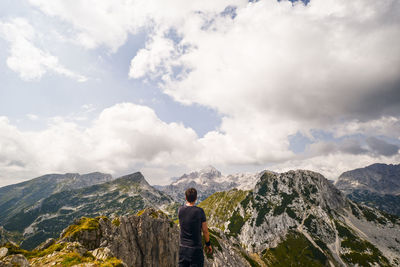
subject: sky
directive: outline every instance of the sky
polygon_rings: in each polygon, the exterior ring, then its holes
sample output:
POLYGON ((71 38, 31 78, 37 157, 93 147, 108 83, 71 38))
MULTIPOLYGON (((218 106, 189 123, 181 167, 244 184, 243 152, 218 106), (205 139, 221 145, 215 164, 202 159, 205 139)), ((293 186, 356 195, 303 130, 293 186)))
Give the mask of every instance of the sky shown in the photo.
POLYGON ((330 179, 336 179, 342 172, 376 163, 400 164, 400 0, 313 0, 309 1, 179 0, 1 0, 0 5, 0 186, 16 183, 48 173, 84 173, 99 171, 119 176, 140 170, 151 184, 168 184, 171 178, 212 164, 224 173, 254 172, 266 169, 280 172, 292 169, 310 169, 321 173, 330 179))

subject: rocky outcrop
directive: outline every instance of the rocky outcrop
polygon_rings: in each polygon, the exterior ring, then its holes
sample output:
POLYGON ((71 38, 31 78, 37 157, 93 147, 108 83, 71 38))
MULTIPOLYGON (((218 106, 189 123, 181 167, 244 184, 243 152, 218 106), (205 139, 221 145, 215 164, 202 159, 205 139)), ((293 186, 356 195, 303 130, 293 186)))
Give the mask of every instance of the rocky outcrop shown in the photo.
POLYGON ((141 211, 136 215, 117 217, 111 220, 106 217, 89 218, 83 217, 77 220, 63 231, 58 240, 50 239, 31 251, 24 250, 13 244, 7 244, 7 247, 0 248, 1 255, 0 266, 15 266, 11 264, 19 266, 58 266, 82 264, 78 266, 122 266, 171 267, 177 265, 179 248, 179 233, 178 226, 170 220, 166 214, 159 210, 149 208, 141 211), (30 263, 24 257, 29 258, 30 263))
POLYGON ((93 219, 86 218, 67 228, 61 235, 62 240, 70 242, 77 241, 89 250, 93 250, 94 256, 101 257, 101 254, 107 253, 121 260, 129 266, 152 266, 156 267, 161 266, 176 266, 178 260, 179 244, 179 231, 177 226, 161 211, 150 208, 135 215, 118 217, 111 221, 104 217, 93 219))
POLYGON ((12 255, 5 257, 4 258, 0 260, 0 267, 16 267, 14 266, 23 267, 29 267, 30 265, 28 261, 24 256, 20 254, 15 254, 17 255, 12 255))

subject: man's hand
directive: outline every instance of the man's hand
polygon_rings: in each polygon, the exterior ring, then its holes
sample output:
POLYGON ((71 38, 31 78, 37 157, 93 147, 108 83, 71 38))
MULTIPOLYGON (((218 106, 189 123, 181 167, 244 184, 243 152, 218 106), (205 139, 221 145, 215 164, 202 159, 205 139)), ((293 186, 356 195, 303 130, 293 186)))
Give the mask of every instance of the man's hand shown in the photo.
POLYGON ((206 248, 206 252, 207 254, 211 254, 212 253, 212 249, 211 245, 209 246, 204 247, 206 248))

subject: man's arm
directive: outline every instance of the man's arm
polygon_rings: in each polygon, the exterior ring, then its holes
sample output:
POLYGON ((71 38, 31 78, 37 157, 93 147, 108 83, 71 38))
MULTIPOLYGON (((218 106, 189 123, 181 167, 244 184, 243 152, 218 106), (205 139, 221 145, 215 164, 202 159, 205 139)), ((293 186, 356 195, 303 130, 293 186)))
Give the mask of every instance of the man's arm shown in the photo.
MULTIPOLYGON (((207 242, 205 243, 209 243, 210 241, 208 227, 206 220, 205 222, 202 222, 202 229, 205 241, 207 242)), ((212 253, 212 249, 211 244, 208 246, 206 246, 207 250, 207 253, 212 253)))

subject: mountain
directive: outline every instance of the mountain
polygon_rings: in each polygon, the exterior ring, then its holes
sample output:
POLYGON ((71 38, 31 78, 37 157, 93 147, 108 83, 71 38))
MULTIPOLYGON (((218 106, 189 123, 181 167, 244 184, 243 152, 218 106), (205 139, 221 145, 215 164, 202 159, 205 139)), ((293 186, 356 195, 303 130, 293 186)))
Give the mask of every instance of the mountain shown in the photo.
POLYGON ((110 181, 113 179, 111 175, 97 172, 81 175, 77 173, 57 174, 48 174, 31 180, 16 184, 3 187, 0 188, 0 225, 1 225, 10 218, 26 208, 36 204, 45 198, 50 196, 52 194, 66 190, 85 187, 110 181))
POLYGON ((4 229, 11 232, 23 233, 24 237, 21 247, 31 249, 48 238, 58 236, 60 232, 77 218, 84 216, 94 217, 99 216, 116 216, 135 213, 140 210, 146 207, 154 207, 166 210, 173 201, 170 197, 150 186, 145 179, 142 174, 138 172, 104 183, 78 189, 72 189, 53 194, 43 200, 39 203, 23 210, 8 219, 3 225, 4 229))
POLYGON ((345 172, 341 174, 335 184, 337 188, 348 194, 355 190, 365 190, 376 193, 381 194, 400 195, 400 164, 396 165, 388 164, 378 164, 378 163, 366 167, 353 170, 345 172))
POLYGON ((215 168, 209 165, 209 167, 183 175, 170 184, 165 186, 154 186, 159 190, 164 192, 172 197, 176 202, 181 203, 185 201, 185 192, 187 188, 194 187, 198 192, 198 200, 201 201, 216 192, 225 191, 233 188, 244 189, 244 190, 252 188, 256 184, 257 180, 261 177, 262 173, 253 174, 249 173, 241 173, 224 176, 215 168))
POLYGON ((374 164, 363 168, 361 168, 345 172, 341 175, 335 183, 335 186, 347 195, 351 199, 355 201, 384 211, 393 214, 400 215, 400 165, 374 164))
MULTIPOLYGON (((400 222, 399 218, 353 202, 347 198, 326 179, 321 175, 312 171, 298 170, 284 173, 265 172, 252 190, 233 189, 228 191, 215 193, 199 204, 206 212, 210 230, 210 240, 213 247, 213 255, 206 254, 205 266, 252 266, 400 266, 400 222)), ((27 262, 33 266, 79 264, 115 266, 176 266, 179 246, 179 230, 176 224, 161 211, 154 209, 145 209, 136 214, 110 219, 106 217, 86 218, 77 219, 62 232, 58 240, 48 240, 32 251, 25 251, 10 244, 0 249, 0 263, 27 262)), ((147 184, 141 174, 135 174, 125 181, 108 183, 110 187, 118 187, 122 184, 136 183, 138 189, 147 184)))
POLYGON ((389 215, 368 207, 355 203, 348 199, 326 179, 321 175, 311 171, 298 170, 279 174, 266 171, 254 188, 247 191, 234 189, 229 191, 216 193, 199 204, 205 210, 210 227, 219 235, 215 237, 218 242, 233 247, 231 251, 226 253, 241 255, 252 266, 369 266, 374 265, 385 266, 400 265, 400 221, 398 217, 389 215))

